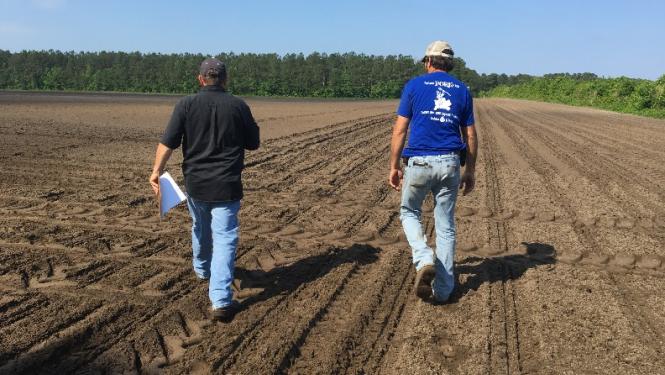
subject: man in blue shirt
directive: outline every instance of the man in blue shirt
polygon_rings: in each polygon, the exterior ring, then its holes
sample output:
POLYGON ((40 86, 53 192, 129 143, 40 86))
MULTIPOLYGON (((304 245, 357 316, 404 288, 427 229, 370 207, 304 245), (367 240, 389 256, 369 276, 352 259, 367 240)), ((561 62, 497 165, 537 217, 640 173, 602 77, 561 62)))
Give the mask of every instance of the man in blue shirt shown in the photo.
POLYGON ((433 297, 436 302, 446 302, 454 288, 454 270, 455 228, 454 211, 458 189, 463 189, 463 196, 472 191, 475 183, 475 163, 477 152, 477 137, 475 129, 472 98, 467 86, 448 73, 453 67, 453 50, 446 41, 435 41, 428 46, 422 61, 427 73, 408 81, 403 90, 392 135, 390 162, 389 184, 398 191, 402 191, 400 216, 407 239, 412 250, 413 262, 416 268, 415 294, 422 299, 433 297), (429 191, 433 194, 435 205, 434 213, 436 234, 436 255, 427 244, 421 221, 421 206, 429 191), (463 175, 461 171, 461 156, 466 162, 463 175), (408 146, 404 147, 407 131, 410 127, 408 146), (400 163, 400 156, 405 164, 404 172, 400 163))

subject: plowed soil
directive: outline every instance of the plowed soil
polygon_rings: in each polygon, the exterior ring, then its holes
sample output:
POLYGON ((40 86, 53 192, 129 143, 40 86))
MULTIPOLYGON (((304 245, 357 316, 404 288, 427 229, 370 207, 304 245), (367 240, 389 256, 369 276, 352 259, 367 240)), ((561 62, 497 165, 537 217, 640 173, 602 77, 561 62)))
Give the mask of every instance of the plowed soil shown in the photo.
MULTIPOLYGON (((264 134, 262 149, 248 154, 234 290, 243 310, 228 325, 208 321, 207 283, 198 281, 191 270, 190 218, 182 205, 160 223, 147 181, 155 146, 177 98, 111 95, 58 95, 1 93, 0 102, 0 374, 69 373, 206 373, 263 374, 277 373, 468 374, 657 374, 665 367, 665 121, 566 106, 511 100, 476 100, 476 118, 480 140, 477 191, 458 200, 457 288, 450 303, 436 307, 412 296, 414 273, 398 216, 399 195, 386 186, 388 149, 395 102, 248 100, 264 134)), ((433 239, 432 202, 426 201, 423 219, 429 238, 433 239)), ((167 168, 181 182, 177 156, 167 168)))

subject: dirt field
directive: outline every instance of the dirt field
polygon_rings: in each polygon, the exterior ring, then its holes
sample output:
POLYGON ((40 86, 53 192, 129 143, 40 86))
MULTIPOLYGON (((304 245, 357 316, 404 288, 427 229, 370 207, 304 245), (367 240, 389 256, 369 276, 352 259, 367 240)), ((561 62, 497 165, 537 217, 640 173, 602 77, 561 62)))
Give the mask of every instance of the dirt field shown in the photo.
MULTIPOLYGON (((188 214, 182 205, 160 224, 147 181, 156 144, 176 99, 171 97, 0 94, 0 373, 203 373, 265 374, 271 373, 440 374, 663 374, 665 363, 665 121, 566 106, 509 100, 477 100, 476 115, 480 139, 477 191, 457 202, 458 243, 456 259, 459 282, 451 304, 435 307, 412 297, 413 270, 398 218, 399 196, 385 185, 390 131, 396 102, 248 100, 264 134, 262 148, 248 155, 235 288, 243 309, 230 325, 207 321, 207 284, 197 281, 192 271, 188 214)), ((429 238, 433 238, 430 200, 424 218, 429 238)), ((168 169, 180 180, 179 157, 170 163, 168 169)))

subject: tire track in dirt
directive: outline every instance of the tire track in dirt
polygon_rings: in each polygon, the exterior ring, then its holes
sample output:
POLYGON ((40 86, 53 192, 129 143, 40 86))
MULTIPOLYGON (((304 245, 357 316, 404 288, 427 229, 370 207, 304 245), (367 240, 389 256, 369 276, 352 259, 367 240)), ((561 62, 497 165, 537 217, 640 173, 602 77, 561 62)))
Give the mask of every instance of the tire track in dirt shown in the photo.
POLYGON ((602 147, 617 148, 630 151, 635 150, 653 156, 653 161, 660 156, 657 152, 659 142, 658 137, 661 125, 655 124, 658 120, 635 116, 611 114, 607 112, 593 110, 590 114, 588 109, 576 110, 582 108, 568 107, 560 111, 554 111, 548 110, 548 104, 524 101, 510 101, 504 102, 500 101, 502 108, 519 115, 529 118, 537 118, 560 129, 572 132, 587 139, 600 143, 602 147))
MULTIPOLYGON (((622 324, 630 316, 630 326, 618 340, 632 340, 628 346, 644 349, 645 359, 657 365, 663 343, 662 316, 638 281, 661 283, 665 276, 662 257, 649 251, 638 257, 626 249, 605 249, 601 238, 607 232, 656 240, 665 224, 657 214, 645 215, 644 193, 619 207, 617 214, 634 225, 610 224, 599 214, 582 223, 579 216, 580 191, 560 191, 559 168, 568 168, 572 175, 584 173, 581 154, 570 153, 577 147, 601 152, 590 157, 594 184, 602 184, 602 177, 624 184, 636 175, 620 173, 633 160, 640 168, 658 165, 632 157, 608 162, 607 156, 625 145, 639 145, 646 155, 655 156, 654 122, 648 122, 632 136, 625 126, 602 135, 603 121, 617 125, 626 118, 579 113, 590 126, 576 129, 576 110, 567 115, 565 108, 507 103, 502 110, 493 102, 480 101, 477 107, 481 142, 477 194, 482 201, 475 205, 473 197, 460 199, 457 218, 460 242, 458 260, 462 289, 451 306, 432 306, 412 299, 413 270, 398 218, 399 197, 384 184, 392 115, 378 114, 266 141, 262 151, 247 154, 247 193, 241 212, 242 231, 234 291, 244 307, 231 324, 209 324, 206 286, 191 275, 188 215, 182 207, 171 213, 166 224, 155 220, 151 197, 142 195, 146 169, 134 161, 153 153, 154 132, 136 131, 137 142, 123 141, 108 131, 82 128, 69 135, 60 134, 68 124, 39 124, 38 133, 57 134, 51 151, 11 130, 2 145, 26 145, 16 164, 4 168, 0 209, 0 318, 1 368, 19 372, 184 373, 217 371, 231 373, 337 373, 472 372, 503 373, 529 372, 550 360, 566 372, 565 362, 550 359, 545 349, 555 327, 540 335, 528 330, 539 326, 543 299, 560 315, 545 324, 566 326, 561 319, 592 320, 556 304, 557 299, 533 296, 541 279, 555 286, 562 273, 594 275, 587 283, 623 315, 602 314, 622 324), (557 246, 557 259, 572 265, 554 265, 537 252, 546 245, 531 242, 515 250, 521 238, 555 238, 557 233, 572 233, 571 246, 557 246), (510 179, 512 167, 520 170, 519 176, 534 177, 530 199, 519 200, 552 207, 523 207, 512 202, 521 192, 510 179), (92 141, 109 156, 108 169, 87 145, 71 145, 75 136, 92 141), (31 162, 44 157, 52 185, 42 186, 31 162), (623 134, 619 147, 611 144, 611 134, 623 134), (113 185, 136 192, 122 196, 113 185), (34 333, 19 340, 18 331, 34 333), (559 112, 563 124, 554 130, 559 112)), ((630 365, 599 362, 603 342, 577 336, 580 343, 594 346, 581 368, 631 369, 630 365)), ((432 201, 428 200, 422 217, 429 238, 433 240, 432 201)), ((591 207, 603 207, 615 201, 609 189, 591 207)), ((12 154, 0 149, 0 161, 11 165, 12 154)), ((641 183, 656 182, 656 174, 636 180, 641 183)), ((608 353, 631 359, 619 350, 609 346, 608 353)), ((595 307, 582 298, 578 302, 593 313, 595 307)), ((635 187, 623 194, 646 192, 635 187)), ((652 367, 632 365, 647 372, 652 367)))
MULTIPOLYGON (((331 154, 326 154, 326 164, 315 162, 316 172, 310 175, 305 175, 297 179, 290 178, 287 185, 280 189, 284 201, 290 193, 293 196, 311 195, 312 199, 325 199, 331 196, 336 197, 327 200, 336 205, 348 203, 348 207, 338 207, 338 213, 346 211, 352 217, 346 217, 346 226, 352 228, 367 220, 367 210, 354 210, 353 206, 361 202, 361 206, 366 206, 375 203, 380 204, 385 197, 387 190, 379 188, 378 197, 374 197, 376 191, 369 192, 372 196, 368 197, 368 201, 362 201, 357 195, 357 181, 367 174, 375 175, 380 164, 384 161, 385 139, 389 135, 386 120, 375 122, 369 131, 364 134, 354 134, 352 138, 338 137, 326 147, 335 151, 331 154), (342 197, 349 188, 356 190, 353 199, 349 201, 342 197), (355 151, 360 144, 364 144, 366 148, 373 152, 359 152, 355 151), (330 176, 327 183, 318 182, 317 176, 330 176), (354 141, 361 138, 361 142, 354 141), (381 144, 380 148, 375 146, 381 144)), ((318 210, 324 207, 313 204, 305 205, 299 204, 296 209, 295 204, 300 202, 296 199, 280 203, 281 210, 277 219, 282 223, 302 225, 306 222, 298 222, 298 217, 307 217, 314 214, 311 210, 318 210), (284 203, 288 205, 294 205, 292 209, 285 209, 284 203)), ((289 168, 303 168, 289 160, 280 160, 280 164, 268 166, 270 170, 283 170, 289 168)), ((321 155, 319 148, 302 152, 302 159, 307 161, 315 159, 321 155)), ((388 226, 393 219, 389 219, 383 227, 388 226)), ((247 214, 257 216, 253 211, 247 214)))
MULTIPOLYGON (((641 190, 647 191, 651 197, 656 197, 655 204, 665 201, 665 197, 661 189, 654 189, 653 186, 658 186, 656 181, 650 179, 648 175, 634 173, 632 168, 627 165, 619 165, 615 158, 600 156, 598 144, 593 144, 595 152, 586 152, 582 155, 579 155, 585 148, 566 132, 559 130, 558 123, 546 121, 541 118, 533 118, 514 112, 509 112, 511 116, 524 119, 514 123, 523 131, 527 131, 526 124, 530 127, 537 127, 538 131, 531 131, 530 135, 537 137, 558 157, 576 170, 583 171, 583 175, 590 177, 595 184, 600 189, 609 197, 616 196, 607 188, 607 181, 618 182, 621 189, 628 190, 623 199, 618 199, 614 202, 621 205, 621 209, 634 215, 635 207, 641 207, 637 197, 647 198, 641 190), (639 186, 640 190, 636 190, 633 186, 639 186), (562 138, 568 142, 561 142, 562 138), (598 167, 602 166, 602 170, 598 167)), ((657 214, 662 215, 664 206, 651 207, 656 210, 657 214)), ((505 116, 502 109, 498 109, 496 113, 500 116, 505 116)), ((629 157, 630 153, 623 153, 621 160, 629 157)))
MULTIPOLYGON (((514 287, 507 276, 511 273, 509 265, 504 264, 500 260, 496 260, 497 266, 490 268, 490 272, 499 274, 497 275, 487 275, 489 280, 502 280, 491 284, 488 295, 489 329, 487 339, 487 373, 506 374, 521 372, 520 361, 519 326, 516 308, 514 287)), ((485 193, 486 206, 494 213, 500 213, 504 211, 502 201, 502 191, 497 174, 496 138, 492 133, 492 126, 479 126, 479 138, 483 139, 484 166, 486 186, 485 193)), ((508 251, 509 240, 506 226, 504 221, 488 221, 488 231, 489 235, 488 251, 489 255, 508 251)))
MULTIPOLYGON (((159 317, 173 313, 173 308, 164 309, 161 304, 145 307, 136 306, 120 307, 124 313, 120 316, 104 316, 104 321, 97 323, 94 327, 85 330, 83 338, 77 336, 61 345, 58 349, 61 355, 57 358, 46 358, 52 362, 51 366, 60 369, 65 372, 71 372, 91 364, 101 355, 119 343, 132 336, 136 337, 136 333, 146 332, 145 325, 152 326, 149 322, 159 319, 159 317), (75 359, 64 355, 66 353, 77 353, 75 359)), ((176 301, 187 296, 188 290, 181 290, 179 294, 169 298, 170 302, 176 301)), ((110 306, 121 306, 116 303, 110 306)), ((38 364, 29 364, 33 366, 38 364)))
MULTIPOLYGON (((501 122, 496 123, 505 132, 518 144, 520 149, 528 156, 526 159, 529 163, 532 169, 541 176, 543 181, 553 181, 556 169, 553 169, 549 163, 537 152, 525 138, 524 134, 534 134, 522 128, 523 131, 519 133, 512 128, 508 128, 501 122)), ((652 343, 662 341, 662 333, 655 329, 648 323, 649 319, 645 315, 644 310, 636 306, 622 304, 626 315, 631 317, 638 322, 636 329, 640 334, 638 335, 644 345, 660 353, 661 349, 652 343)), ((589 232, 584 230, 578 226, 572 226, 573 231, 576 233, 580 241, 589 253, 595 253, 602 252, 602 248, 598 245, 594 236, 589 232)), ((548 190, 549 194, 571 217, 575 217, 575 211, 570 205, 563 194, 550 182, 543 186, 548 190)), ((629 293, 614 281, 611 275, 607 274, 607 280, 618 288, 624 296, 629 293)), ((501 109, 496 108, 494 112, 501 112, 501 109)))
POLYGON ((302 152, 316 146, 341 137, 350 136, 356 133, 361 132, 387 117, 387 115, 378 115, 361 119, 346 121, 339 123, 297 134, 274 139, 264 142, 264 148, 249 156, 249 160, 245 164, 247 168, 259 167, 266 163, 278 158, 285 159, 291 157, 300 157, 302 152))
MULTIPOLYGON (((231 364, 226 360, 222 360, 222 362, 216 361, 217 365, 221 366, 220 369, 225 369, 232 368, 233 362, 231 364)), ((367 163, 361 163, 363 162, 357 164, 360 166, 363 166, 363 168, 353 168, 357 171, 361 171, 360 172, 355 174, 356 176, 361 175, 362 175, 364 170, 368 170, 367 163)), ((384 138, 385 137, 389 136, 388 135, 389 128, 385 127, 385 124, 379 124, 384 130, 380 132, 383 133, 384 138)), ((238 350, 237 348, 241 346, 242 344, 236 342, 234 346, 233 344, 234 351, 238 350)), ((393 220, 388 220, 388 222, 385 226, 385 228, 387 228, 393 220)), ((364 210, 366 206, 363 205, 356 208, 359 208, 357 209, 364 210)), ((241 335, 238 336, 242 337, 248 337, 247 332, 246 332, 241 335)), ((378 199, 383 199, 385 196, 385 194, 380 194, 378 199)), ((255 329, 260 326, 257 325, 253 327, 252 332, 255 332, 255 329)), ((347 179, 343 181, 346 183, 350 183, 351 179, 347 179)), ((385 155, 378 154, 382 156, 376 159, 384 159, 385 155)), ((378 149, 377 152, 382 153, 383 150, 378 149)), ((331 160, 337 161, 336 157, 331 160)), ((335 298, 334 300, 333 298, 331 303, 334 303, 335 298)), ((246 342, 246 339, 243 339, 242 342, 246 342)), ((277 340, 278 343, 281 343, 281 340, 277 340)), ((282 360, 283 363, 287 363, 286 361, 282 360)), ((253 351, 250 350, 249 353, 251 354, 253 351)), ((285 358, 289 358, 288 354, 285 358)), ((299 215, 302 216, 306 217, 306 215, 299 215)), ((385 329, 382 331, 387 332, 385 329)), ((382 179, 381 179, 377 181, 382 181, 382 179)), ((298 183, 294 184, 298 186, 298 183)), ((319 319, 315 319, 316 322, 319 319)), ((394 220, 394 214, 393 216, 392 214, 393 218, 394 220)), ((341 142, 344 143, 344 140, 341 142)), ((376 172, 372 172, 370 173, 374 173, 376 172)), ((307 337, 310 335, 306 335, 307 337)), ((263 341, 265 340, 261 340, 259 341, 263 341)), ((366 135, 365 138, 367 138, 366 135)), ((321 173, 321 171, 318 172, 321 173)), ((316 313, 315 316, 317 316, 316 313)), ((279 366, 282 367, 284 366, 279 366)))
MULTIPOLYGON (((476 280, 487 280, 486 284, 475 286, 478 291, 471 302, 456 300, 468 292, 456 290, 453 294, 454 304, 462 306, 438 307, 417 301, 405 311, 404 325, 396 334, 396 343, 392 346, 391 358, 382 366, 382 372, 400 373, 414 367, 416 372, 451 373, 464 372, 511 373, 520 367, 520 351, 516 293, 511 281, 512 265, 502 259, 507 256, 509 242, 512 236, 505 223, 502 190, 496 175, 497 159, 494 144, 487 146, 488 135, 480 133, 483 147, 478 162, 476 192, 469 197, 459 197, 456 217, 458 234, 457 263, 467 264, 483 259, 478 273, 466 280, 460 280, 461 288, 465 289, 476 280), (468 207, 470 202, 476 200, 475 196, 481 196, 480 210, 468 207), (470 319, 477 322, 473 324, 459 324, 470 319), (462 331, 469 328, 469 339, 462 331), (487 151, 484 147, 491 147, 492 151, 487 151), (476 358, 470 364, 468 358, 476 358), (469 219, 479 216, 477 220, 469 219)), ((428 238, 434 243, 435 234, 432 199, 428 197, 423 206, 422 221, 428 238)))
MULTIPOLYGON (((266 372, 274 371, 277 369, 282 369, 279 371, 284 371, 291 366, 291 362, 296 360, 296 364, 300 363, 297 359, 301 358, 301 350, 312 350, 299 348, 301 343, 308 343, 312 338, 320 335, 318 331, 323 330, 325 333, 330 323, 326 320, 331 310, 335 311, 345 305, 341 302, 349 298, 354 298, 354 294, 347 293, 347 288, 356 291, 360 285, 357 283, 363 283, 363 278, 355 275, 358 270, 354 270, 350 276, 343 279, 342 285, 332 288, 336 291, 329 299, 323 308, 318 308, 309 322, 304 328, 299 328, 294 332, 301 332, 299 337, 295 339, 295 343, 291 345, 289 350, 283 355, 281 360, 272 363, 272 370, 266 370, 266 372), (353 286, 357 284, 358 286, 353 286)), ((347 169, 358 171, 355 175, 359 175, 372 168, 367 168, 367 162, 356 162, 354 167, 347 169)), ((220 364, 219 369, 225 371, 232 369, 235 371, 244 372, 238 369, 236 365, 241 365, 234 362, 229 363, 220 364)), ((370 159, 385 159, 386 156, 381 154, 383 150, 370 147, 366 148, 373 154, 377 154, 377 156, 369 156, 370 159)), ((390 330, 386 329, 387 324, 383 323, 383 328, 378 330, 381 334, 375 338, 373 345, 378 345, 377 343, 381 337, 385 337, 389 334, 390 330)), ((352 342, 354 346, 360 344, 354 341, 360 339, 357 335, 352 339, 346 337, 351 333, 345 335, 339 336, 339 340, 346 340, 346 342, 352 342)), ((388 135, 389 129, 385 127, 385 123, 379 123, 383 129, 379 131, 379 136, 384 138, 388 135)), ((262 340, 256 339, 252 341, 265 342, 275 341, 277 346, 282 347, 283 340, 262 340)), ((400 304, 396 302, 389 311, 401 311, 400 304)), ((244 358, 247 355, 251 356, 257 351, 248 349, 246 355, 239 354, 237 355, 244 358)), ((364 211, 366 206, 363 205, 349 211, 354 212, 364 211)), ((327 357, 321 358, 322 361, 330 361, 330 359, 335 357, 327 353, 327 357)), ((376 313, 371 310, 370 304, 370 311, 363 316, 371 317, 376 313)), ((399 317, 395 317, 396 313, 391 313, 393 325, 397 325, 394 321, 399 317)), ((405 297, 404 289, 400 288, 402 296, 405 297)), ((346 178, 345 183, 351 183, 352 180, 346 178)), ((381 273, 372 272, 377 275, 374 277, 379 277, 381 273)), ((338 158, 330 158, 339 163, 338 158)), ((392 320, 388 318, 388 323, 392 320)), ((261 332, 253 330, 251 332, 261 332)), ((307 215, 299 215, 305 217, 307 215)), ((375 299, 375 303, 379 303, 375 299)), ((378 362, 380 359, 374 360, 378 362)), ((277 355, 278 359, 281 356, 277 355)), ((401 275, 399 277, 406 277, 401 275)), ((391 221, 389 220, 388 226, 391 221)), ((319 173, 323 173, 321 170, 319 173)), ((403 285, 403 282, 399 285, 403 285)), ((255 363, 255 361, 249 361, 255 363)), ((242 336, 245 337, 244 333, 242 336)))
POLYGON ((292 295, 280 306, 272 311, 265 319, 265 325, 258 325, 247 338, 243 340, 242 344, 237 346, 229 358, 217 368, 213 367, 216 371, 245 373, 255 371, 268 373, 276 371, 297 348, 310 331, 311 327, 317 324, 330 306, 335 301, 358 271, 358 265, 349 263, 337 268, 331 276, 320 279, 298 292, 292 295), (274 322, 282 320, 280 331, 269 328, 274 322), (300 310, 297 317, 288 313, 295 309, 300 310), (271 358, 266 358, 260 353, 271 353, 271 358), (262 363, 257 369, 257 363, 262 363))
POLYGON ((600 133, 606 133, 610 130, 618 135, 619 141, 646 141, 651 150, 659 146, 658 138, 653 136, 658 135, 662 126, 662 119, 658 119, 591 108, 525 100, 501 99, 482 100, 492 106, 510 109, 517 109, 524 112, 539 113, 547 117, 559 117, 563 119, 572 119, 585 128, 594 130, 600 133))
MULTIPOLYGON (((326 166, 336 166, 347 163, 358 157, 372 157, 372 155, 364 155, 355 151, 369 140, 376 140, 378 135, 386 134, 381 128, 386 126, 387 118, 380 118, 375 120, 368 121, 367 125, 362 124, 357 128, 351 125, 351 130, 327 139, 317 140, 299 151, 286 153, 273 162, 268 163, 258 168, 257 173, 270 171, 284 175, 279 179, 271 182, 271 185, 264 186, 253 179, 254 170, 248 170, 248 186, 253 182, 254 189, 265 190, 280 192, 300 179, 308 179, 304 175, 311 171, 316 171, 318 175, 324 175, 326 166)), ((353 163, 360 163, 363 161, 354 161, 353 163)), ((324 180, 318 183, 328 182, 324 180)))
MULTIPOLYGON (((131 306, 142 310, 145 306, 147 295, 141 299, 132 294, 126 295, 126 291, 106 287, 102 285, 93 289, 88 289, 110 274, 104 262, 94 261, 86 266, 70 268, 60 277, 57 268, 53 271, 55 280, 51 282, 50 277, 35 285, 41 296, 51 299, 54 295, 59 297, 55 301, 64 301, 83 298, 112 306, 131 306)), ((56 357, 44 354, 46 347, 56 347, 54 354, 68 352, 79 345, 71 343, 70 336, 80 339, 80 335, 84 336, 80 345, 85 341, 97 340, 97 335, 101 334, 99 341, 105 344, 94 345, 94 351, 102 350, 106 346, 124 339, 124 335, 117 335, 105 336, 110 333, 86 326, 82 333, 77 329, 72 333, 66 332, 67 341, 58 341, 46 344, 38 343, 33 345, 35 356, 42 358, 46 355, 44 361, 53 361, 56 357), (95 332, 88 335, 91 329, 95 332)), ((161 298, 178 299, 183 297, 191 287, 183 283, 185 276, 191 276, 189 270, 179 273, 164 280, 160 289, 167 290, 169 295, 161 294, 161 298)), ((126 319, 124 323, 116 321, 114 314, 105 314, 109 320, 98 323, 94 327, 109 325, 111 331, 131 326, 136 327, 135 320, 140 316, 133 316, 131 321, 126 319)), ((30 357, 19 357, 8 365, 20 372, 28 371, 31 366, 37 366, 42 362, 36 361, 30 357), (33 363, 28 366, 26 362, 33 363)), ((148 311, 142 311, 141 318, 146 319, 162 311, 161 304, 152 304, 148 311)), ((88 360, 78 364, 81 365, 93 360, 97 356, 87 355, 85 350, 76 356, 88 360)), ((128 262, 121 262, 114 266, 108 263, 114 270, 119 271, 125 270, 128 262)), ((29 316, 23 316, 16 322, 23 321, 30 325, 32 321, 29 316)), ((67 358, 67 362, 61 364, 68 366, 75 365, 71 358, 67 358)), ((32 281, 25 286, 32 289, 32 281)), ((74 311, 79 311, 74 303, 74 311)))
MULTIPOLYGON (((237 337, 242 337, 241 341, 236 340, 230 344, 230 352, 235 353, 242 349, 243 345, 248 345, 252 343, 246 344, 242 343, 247 343, 246 338, 252 336, 252 332, 261 332, 260 328, 266 328, 259 321, 250 326, 250 331, 245 331, 237 337)), ((233 365, 234 362, 223 356, 222 358, 214 363, 213 366, 215 369, 218 365, 220 369, 228 368, 233 365)), ((276 305, 271 308, 276 310, 268 310, 271 311, 276 311, 283 312, 284 307, 279 307, 284 304, 294 303, 290 301, 294 298, 290 296, 288 297, 290 298, 277 301, 276 305)), ((249 256, 252 252, 256 252, 259 250, 250 249, 248 253, 243 255, 243 257, 249 256)), ((270 319, 266 320, 266 324, 273 324, 273 320, 270 319)), ((265 313, 261 316, 269 316, 269 314, 265 313)), ((364 205, 359 208, 364 209, 364 205)), ((334 287, 330 290, 336 290, 334 287)), ((388 130, 386 129, 386 135, 388 130)), ((317 288, 314 285, 313 288, 317 288)), ((307 290, 308 288, 304 289, 307 290)), ((261 264, 258 265, 261 266, 261 264)), ((263 270, 266 271, 266 269, 263 270)), ((339 288, 336 289, 339 290, 339 288)))
MULTIPOLYGON (((186 232, 179 232, 187 220, 187 214, 171 214, 176 223, 164 226, 155 220, 151 202, 140 195, 122 196, 113 191, 118 186, 130 191, 145 181, 144 169, 133 165, 129 158, 115 146, 120 143, 112 135, 85 130, 79 139, 96 139, 96 147, 109 149, 104 170, 89 145, 66 144, 72 136, 57 137, 53 150, 45 153, 36 146, 3 174, 14 177, 4 185, 6 194, 0 201, 3 213, 11 217, 0 224, 12 231, 0 231, 0 248, 14 254, 26 248, 31 251, 0 269, 0 277, 15 284, 3 305, 15 326, 29 324, 30 313, 41 311, 45 305, 57 300, 66 305, 77 298, 103 305, 100 315, 107 316, 106 309, 121 304, 128 306, 126 320, 111 318, 100 323, 100 327, 83 324, 64 328, 63 335, 73 339, 30 342, 35 356, 13 358, 11 363, 2 363, 23 373, 37 370, 48 363, 51 369, 67 372, 96 367, 126 371, 172 371, 191 363, 190 356, 200 350, 198 341, 209 340, 200 331, 201 324, 189 316, 205 317, 206 293, 188 297, 189 292, 201 284, 192 284, 187 256, 186 232), (45 174, 31 172, 35 156, 43 156, 50 185, 41 193, 37 176, 43 178, 45 174), (37 259, 40 253, 52 254, 44 266, 37 259), (9 267, 21 267, 24 271, 13 273, 9 267), (27 300, 20 296, 24 293, 34 296, 27 300), (74 193, 68 186, 79 186, 74 193)), ((316 213, 298 210, 285 217, 279 207, 263 207, 257 203, 258 209, 243 218, 273 215, 280 228, 274 233, 257 226, 252 245, 241 247, 251 272, 269 274, 272 270, 317 267, 330 263, 328 271, 315 278, 306 272, 300 278, 302 285, 298 288, 288 273, 281 276, 284 282, 255 289, 260 294, 245 294, 248 315, 256 317, 255 312, 263 311, 264 320, 247 319, 250 328, 255 324, 256 334, 265 334, 263 328, 271 328, 281 315, 290 317, 296 328, 307 320, 298 320, 291 310, 303 298, 326 291, 334 293, 327 301, 334 302, 340 286, 352 279, 352 273, 343 277, 346 268, 356 271, 362 266, 353 257, 338 265, 334 259, 354 256, 347 244, 358 238, 350 226, 341 231, 340 246, 326 244, 327 240, 289 240, 302 232, 285 227, 293 220, 311 224, 316 213), (283 251, 294 245, 299 253, 296 258, 284 258, 283 251), (331 281, 340 271, 343 276, 338 283, 331 281), (328 258, 328 263, 311 261, 328 258), (274 297, 268 294, 281 289, 274 297)), ((317 189, 308 189, 314 181, 299 177, 327 173, 338 180, 326 182, 329 186, 317 194, 300 195, 302 190, 293 190, 292 197, 304 199, 300 207, 308 206, 312 200, 370 173, 367 169, 377 163, 383 150, 369 150, 352 158, 352 151, 366 140, 374 140, 369 144, 373 149, 389 131, 385 126, 388 115, 376 115, 332 125, 326 128, 266 142, 265 154, 249 155, 249 182, 268 181, 281 189, 293 186, 316 193, 317 189), (271 178, 251 181, 251 170, 264 172, 271 178), (281 180, 272 168, 280 168, 291 176, 281 180)), ((364 222, 374 214, 361 205, 346 212, 357 222, 364 222)), ((310 321, 315 322, 326 302, 322 296, 321 304, 312 306, 310 321)), ((140 150, 154 136, 146 134, 145 139, 123 146, 140 150)), ((234 340, 236 344, 231 353, 241 353, 243 347, 254 343, 234 340)), ((63 313, 66 317, 79 310, 75 304, 63 313)), ((47 137, 54 128, 42 125, 41 130, 47 137)), ((245 291, 241 282, 234 287, 240 296, 245 291)), ((65 125, 52 124, 58 133, 65 125)), ((381 226, 388 228, 391 222, 389 217, 381 226)), ((243 313, 236 319, 242 324, 243 313)), ((380 238, 367 238, 381 243, 380 238)))
MULTIPOLYGON (((542 129, 537 132, 529 132, 529 137, 535 137, 560 160, 567 165, 558 169, 571 167, 581 175, 589 179, 600 192, 611 201, 613 206, 621 207, 621 213, 628 213, 628 218, 619 216, 618 220, 610 217, 604 225, 611 229, 615 227, 632 229, 636 225, 636 221, 650 221, 648 215, 652 217, 653 213, 644 214, 650 211, 655 213, 654 219, 663 216, 662 208, 656 205, 651 196, 642 194, 631 187, 638 179, 625 178, 621 172, 625 169, 620 168, 613 174, 607 174, 612 170, 604 159, 597 159, 589 153, 585 153, 585 162, 583 163, 572 157, 576 152, 577 147, 567 150, 567 146, 557 147, 554 139, 561 139, 562 135, 556 134, 550 136, 554 131, 542 129), (617 187, 626 192, 617 196, 617 187), (642 202, 650 202, 646 208, 642 202), (623 182, 613 186, 614 182, 623 181, 623 182), (635 221, 630 221, 631 215, 635 221), (606 182, 612 181, 612 185, 606 182), (641 195, 642 199, 638 199, 641 195)), ((643 231, 658 248, 665 244, 665 236, 660 231, 643 231)), ((650 182, 644 182, 639 186, 648 186, 650 182)), ((521 125, 516 125, 517 128, 522 127, 522 131, 528 131, 521 125)), ((525 120, 526 124, 533 124, 533 121, 525 120)), ((590 230, 594 226, 587 226, 590 230)), ((576 217, 571 214, 571 219, 576 217)), ((562 142, 566 145, 570 142, 562 142)), ((503 112, 499 117, 504 116, 503 112)), ((614 164, 609 161, 609 165, 614 164)))
POLYGON ((410 285, 406 282, 412 278, 409 259, 397 248, 385 248, 378 265, 359 274, 347 284, 339 297, 327 308, 323 317, 310 330, 300 345, 292 348, 291 355, 282 360, 279 370, 298 373, 320 372, 323 368, 327 373, 352 372, 373 373, 379 366, 393 331, 400 318, 401 312, 408 296, 410 285), (332 338, 330 332, 337 332, 332 338))
MULTIPOLYGON (((629 165, 623 164, 622 166, 626 168, 646 169, 653 173, 662 173, 665 169, 660 163, 654 162, 659 159, 661 154, 656 151, 654 145, 650 147, 645 147, 643 142, 635 143, 628 137, 609 136, 607 132, 607 124, 602 124, 601 127, 592 127, 592 123, 584 123, 578 118, 563 116, 556 117, 549 114, 532 110, 525 110, 517 111, 510 107, 505 108, 515 115, 530 119, 538 118, 541 123, 550 127, 559 129, 563 135, 569 136, 573 135, 578 138, 577 141, 584 142, 585 146, 595 149, 597 153, 601 153, 604 155, 614 155, 615 157, 608 160, 618 163, 622 163, 627 155, 632 155, 629 165), (581 122, 584 126, 579 126, 581 122), (619 159, 615 156, 621 156, 619 159)), ((654 132, 650 138, 657 137, 658 133, 654 132)))

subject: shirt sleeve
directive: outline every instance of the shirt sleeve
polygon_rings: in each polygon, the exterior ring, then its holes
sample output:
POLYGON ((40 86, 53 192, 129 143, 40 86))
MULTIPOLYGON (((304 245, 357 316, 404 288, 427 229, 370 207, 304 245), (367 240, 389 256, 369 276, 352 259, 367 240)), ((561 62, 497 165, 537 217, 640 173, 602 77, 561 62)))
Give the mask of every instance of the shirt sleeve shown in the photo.
POLYGON ((411 92, 411 82, 408 82, 403 88, 401 97, 399 105, 396 113, 400 116, 405 117, 410 119, 413 115, 412 111, 411 92))
POLYGON ((463 116, 462 126, 465 127, 470 126, 475 124, 474 114, 473 109, 473 100, 472 96, 468 90, 467 90, 465 110, 463 116))
POLYGON ((249 107, 246 103, 242 103, 241 108, 241 114, 244 124, 243 128, 244 148, 248 150, 255 150, 259 148, 260 142, 260 130, 253 116, 249 107))
POLYGON ((185 99, 181 99, 176 105, 172 114, 171 118, 161 139, 161 143, 171 149, 176 149, 181 145, 184 133, 186 117, 185 103, 185 99))

